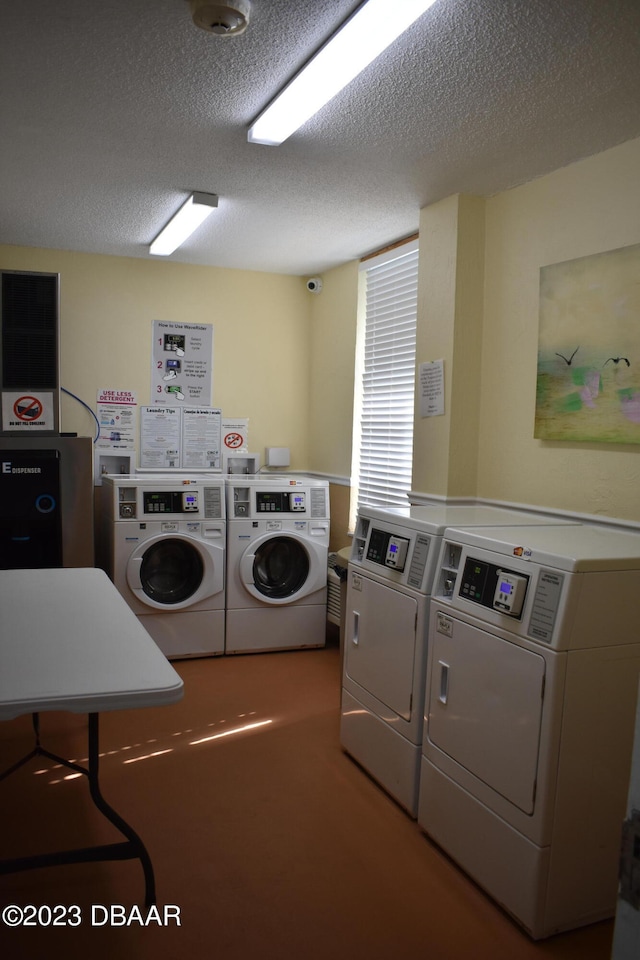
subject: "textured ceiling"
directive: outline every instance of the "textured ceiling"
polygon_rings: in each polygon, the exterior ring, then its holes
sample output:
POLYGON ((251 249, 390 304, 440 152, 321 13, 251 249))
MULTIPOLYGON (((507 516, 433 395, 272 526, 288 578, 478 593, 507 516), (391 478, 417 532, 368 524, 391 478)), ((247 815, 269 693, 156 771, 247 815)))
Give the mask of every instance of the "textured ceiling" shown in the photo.
POLYGON ((219 194, 219 208, 171 261, 312 276, 416 231, 422 206, 457 192, 488 196, 640 135, 640 2, 636 0, 439 0, 390 49, 284 144, 276 148, 246 142, 247 127, 269 100, 359 4, 358 0, 253 0, 250 27, 237 38, 220 38, 194 27, 186 0, 4 0, 0 8, 0 243, 148 258, 148 244, 192 190, 219 194))

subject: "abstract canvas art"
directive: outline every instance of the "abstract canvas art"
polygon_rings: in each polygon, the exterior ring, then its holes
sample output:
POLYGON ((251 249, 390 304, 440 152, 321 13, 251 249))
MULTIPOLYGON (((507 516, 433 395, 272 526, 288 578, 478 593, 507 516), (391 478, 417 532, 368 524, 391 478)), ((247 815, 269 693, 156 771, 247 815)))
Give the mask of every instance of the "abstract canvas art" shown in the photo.
POLYGON ((540 272, 539 330, 536 409, 534 436, 538 439, 626 444, 640 443, 640 243, 611 251, 543 267, 540 272))

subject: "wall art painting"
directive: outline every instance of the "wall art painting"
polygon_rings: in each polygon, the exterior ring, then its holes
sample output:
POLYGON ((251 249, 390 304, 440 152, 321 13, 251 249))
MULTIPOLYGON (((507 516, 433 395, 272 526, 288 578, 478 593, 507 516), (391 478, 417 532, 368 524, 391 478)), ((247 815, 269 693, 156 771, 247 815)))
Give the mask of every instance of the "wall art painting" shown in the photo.
POLYGON ((615 250, 543 267, 540 272, 539 331, 536 410, 534 437, 545 440, 630 444, 640 443, 640 243, 615 250))

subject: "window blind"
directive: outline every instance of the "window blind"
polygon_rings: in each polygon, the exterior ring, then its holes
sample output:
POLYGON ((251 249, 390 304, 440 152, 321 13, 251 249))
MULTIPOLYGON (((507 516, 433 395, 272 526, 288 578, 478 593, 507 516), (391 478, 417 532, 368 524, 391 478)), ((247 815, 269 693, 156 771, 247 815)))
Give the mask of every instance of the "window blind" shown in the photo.
POLYGON ((418 260, 418 243, 414 241, 360 265, 366 275, 365 314, 359 418, 359 454, 356 459, 357 505, 406 506, 412 473, 418 260))

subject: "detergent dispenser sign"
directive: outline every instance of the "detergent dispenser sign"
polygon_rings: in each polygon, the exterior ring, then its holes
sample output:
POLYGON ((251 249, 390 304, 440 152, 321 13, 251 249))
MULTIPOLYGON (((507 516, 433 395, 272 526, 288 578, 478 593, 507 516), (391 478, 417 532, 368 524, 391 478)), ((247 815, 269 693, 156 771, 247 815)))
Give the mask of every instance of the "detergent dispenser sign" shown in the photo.
POLYGON ((12 432, 25 434, 41 431, 49 431, 55 430, 54 402, 52 393, 14 392, 4 392, 2 396, 2 429, 6 432, 12 432))

